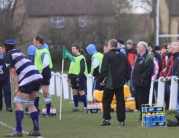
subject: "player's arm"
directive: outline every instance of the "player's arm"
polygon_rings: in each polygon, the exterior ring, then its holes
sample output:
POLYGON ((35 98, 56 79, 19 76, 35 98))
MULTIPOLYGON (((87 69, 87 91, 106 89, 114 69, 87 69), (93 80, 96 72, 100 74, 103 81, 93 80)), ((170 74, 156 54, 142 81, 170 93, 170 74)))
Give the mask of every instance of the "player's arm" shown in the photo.
POLYGON ((50 65, 50 62, 48 54, 44 53, 43 53, 41 57, 41 60, 43 64, 43 69, 50 65))
POLYGON ((6 66, 9 71, 11 77, 12 83, 13 83, 15 88, 15 91, 16 93, 19 87, 18 80, 18 78, 15 67, 14 66, 13 59, 12 61, 12 56, 11 52, 7 52, 9 53, 5 54, 4 59, 4 63, 5 61, 6 66))
POLYGON ((9 70, 12 82, 13 82, 15 88, 15 92, 17 92, 19 87, 18 80, 18 78, 15 68, 10 68, 9 70))

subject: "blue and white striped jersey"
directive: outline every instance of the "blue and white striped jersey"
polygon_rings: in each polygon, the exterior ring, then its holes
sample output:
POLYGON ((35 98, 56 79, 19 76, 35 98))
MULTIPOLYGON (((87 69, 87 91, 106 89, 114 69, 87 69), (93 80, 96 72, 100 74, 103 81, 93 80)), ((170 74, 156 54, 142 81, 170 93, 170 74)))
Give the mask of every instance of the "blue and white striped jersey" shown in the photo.
POLYGON ((7 68, 11 69, 9 68, 15 68, 16 70, 16 72, 18 76, 18 80, 19 86, 25 86, 32 83, 36 81, 39 81, 39 79, 42 79, 42 75, 41 75, 36 67, 32 61, 26 58, 24 54, 23 54, 18 50, 14 49, 10 51, 5 55, 4 60, 5 58, 5 63, 7 67, 7 68))

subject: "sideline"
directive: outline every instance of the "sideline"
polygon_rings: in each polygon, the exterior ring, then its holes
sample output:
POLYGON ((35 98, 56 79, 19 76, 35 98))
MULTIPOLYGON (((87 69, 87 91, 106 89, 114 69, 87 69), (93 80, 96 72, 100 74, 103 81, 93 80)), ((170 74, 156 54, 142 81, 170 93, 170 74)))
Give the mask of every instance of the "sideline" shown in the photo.
MULTIPOLYGON (((13 130, 16 129, 12 127, 7 125, 8 124, 6 124, 2 122, 0 122, 1 125, 11 129, 13 130)), ((24 134, 28 134, 28 132, 24 131, 21 132, 24 134)))
MULTIPOLYGON (((16 129, 0 121, 0 123, 2 126, 12 129, 12 130, 16 129)), ((21 132, 24 134, 30 134, 28 132, 24 131, 21 132)), ((35 137, 38 138, 45 138, 41 136, 37 136, 39 137, 35 137)))

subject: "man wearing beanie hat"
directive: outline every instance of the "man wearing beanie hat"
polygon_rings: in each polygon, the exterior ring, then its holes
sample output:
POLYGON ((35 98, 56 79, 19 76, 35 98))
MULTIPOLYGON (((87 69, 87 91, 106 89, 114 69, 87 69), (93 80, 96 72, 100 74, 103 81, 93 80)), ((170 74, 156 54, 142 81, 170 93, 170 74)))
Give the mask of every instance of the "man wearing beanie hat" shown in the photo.
POLYGON ((153 74, 154 65, 153 62, 153 58, 149 52, 148 54, 148 47, 146 42, 142 41, 141 41, 137 44, 137 48, 136 46, 138 56, 136 58, 132 74, 132 80, 135 92, 135 97, 136 107, 138 107, 140 111, 140 116, 138 121, 141 121, 142 119, 141 105, 144 104, 148 104, 150 88, 151 80, 151 78, 153 74))
POLYGON ((154 48, 155 52, 157 52, 160 56, 161 54, 161 50, 160 46, 155 46, 154 48))
MULTIPOLYGON (((130 64, 131 67, 131 69, 134 64, 135 59, 137 55, 137 51, 136 50, 133 46, 133 41, 130 39, 129 38, 126 42, 126 48, 125 46, 126 55, 130 64)), ((130 78, 130 87, 131 97, 128 98, 128 100, 132 98, 132 100, 134 96, 135 97, 134 93, 134 89, 132 83, 132 78, 130 78)))
POLYGON ((125 48, 124 41, 120 39, 117 40, 118 44, 117 48, 118 48, 121 50, 119 51, 125 54, 126 54, 126 52, 124 48, 125 48))
MULTIPOLYGON (((149 52, 153 52, 154 54, 154 58, 156 58, 158 62, 159 69, 156 79, 158 79, 160 75, 161 74, 159 74, 162 69, 162 60, 160 55, 156 50, 156 49, 160 49, 160 46, 155 46, 155 48, 152 42, 148 42, 148 50, 149 52)), ((157 95, 158 89, 158 82, 154 82, 154 91, 152 92, 155 92, 157 95)), ((152 102, 155 103, 155 99, 156 99, 153 93, 153 100, 152 102)))
POLYGON ((152 42, 148 42, 148 50, 149 52, 153 52, 154 53, 154 57, 158 60, 159 68, 159 73, 161 71, 162 67, 162 62, 160 54, 156 51, 159 50, 160 50, 160 46, 154 46, 152 42))

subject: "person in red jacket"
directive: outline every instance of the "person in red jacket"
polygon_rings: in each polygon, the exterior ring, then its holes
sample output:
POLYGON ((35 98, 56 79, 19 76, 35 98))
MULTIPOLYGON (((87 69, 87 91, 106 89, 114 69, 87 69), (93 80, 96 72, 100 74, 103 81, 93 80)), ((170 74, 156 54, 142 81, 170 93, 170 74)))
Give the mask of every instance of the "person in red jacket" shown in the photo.
POLYGON ((169 58, 167 64, 167 69, 166 67, 167 70, 166 77, 169 77, 171 74, 172 67, 173 65, 173 61, 172 48, 170 42, 168 45, 168 56, 169 58))
MULTIPOLYGON (((169 79, 167 78, 171 76, 172 67, 173 65, 173 61, 174 59, 172 53, 172 48, 170 42, 168 45, 168 55, 167 53, 168 57, 166 68, 166 79, 169 79)), ((168 80, 165 85, 165 95, 166 109, 168 110, 169 109, 169 105, 170 93, 170 88, 171 84, 168 80)))
POLYGON ((161 54, 162 62, 162 70, 160 72, 160 76, 161 76, 165 77, 167 72, 166 69, 166 68, 168 57, 167 52, 168 54, 168 46, 167 48, 168 44, 169 43, 166 43, 162 44, 162 51, 161 49, 162 53, 161 51, 162 55, 161 54))
MULTIPOLYGON (((137 51, 133 46, 133 41, 130 39, 128 39, 126 43, 126 49, 125 47, 126 55, 130 64, 131 68, 134 66, 135 59, 137 55, 137 51)), ((132 78, 130 78, 130 88, 131 96, 132 98, 135 97, 134 94, 135 96, 134 92, 135 94, 134 89, 132 85, 132 78)))

